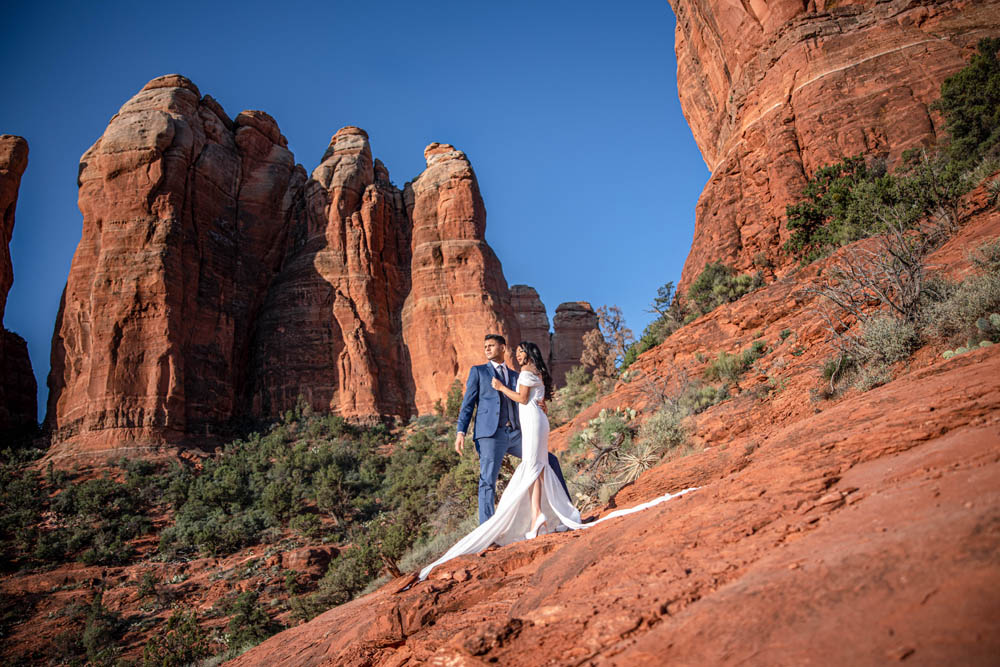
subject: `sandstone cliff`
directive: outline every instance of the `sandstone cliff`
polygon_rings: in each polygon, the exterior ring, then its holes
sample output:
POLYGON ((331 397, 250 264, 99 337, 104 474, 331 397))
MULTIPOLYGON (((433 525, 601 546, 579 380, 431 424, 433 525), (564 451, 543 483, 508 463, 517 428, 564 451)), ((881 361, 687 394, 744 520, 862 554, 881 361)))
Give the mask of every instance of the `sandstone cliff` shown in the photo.
POLYGON ((256 324, 257 336, 251 372, 250 402, 252 414, 273 415, 295 405, 299 394, 317 411, 334 411, 347 416, 389 414, 407 416, 411 410, 408 354, 403 344, 399 313, 409 288, 409 232, 400 192, 389 182, 388 172, 373 157, 365 131, 347 126, 335 134, 320 164, 305 184, 304 196, 294 214, 282 269, 269 290, 266 305, 256 324))
POLYGON ((13 270, 9 247, 13 232, 16 206, 21 178, 28 164, 28 144, 22 137, 0 134, 0 433, 36 424, 37 416, 37 386, 31 366, 26 343, 20 336, 2 327, 8 294, 13 282, 13 270))
POLYGON ((522 340, 533 342, 538 346, 543 358, 549 361, 551 371, 550 348, 550 325, 545 307, 535 289, 527 285, 512 285, 510 291, 512 304, 519 326, 522 340))
POLYGON ((933 143, 938 130, 927 106, 938 97, 942 80, 962 67, 978 39, 1000 32, 1000 2, 882 0, 862 3, 781 0, 777 2, 720 3, 715 0, 670 0, 677 18, 676 31, 677 77, 681 106, 712 176, 697 203, 695 236, 678 289, 684 290, 708 262, 719 259, 744 271, 765 260, 781 267, 791 261, 779 251, 789 234, 784 228, 784 207, 798 196, 808 176, 821 166, 858 153, 883 155, 894 161, 906 148, 933 143))
POLYGON ((187 436, 210 438, 236 415, 240 380, 248 366, 252 327, 267 287, 280 265, 288 221, 303 180, 275 122, 263 112, 244 112, 232 121, 218 104, 184 77, 173 75, 152 80, 112 118, 106 132, 81 158, 79 204, 83 217, 82 237, 74 257, 54 330, 47 421, 56 442, 73 444, 71 450, 106 451, 124 443, 136 446, 176 443, 187 436))
POLYGON ((435 401, 446 394, 453 380, 472 365, 483 361, 483 337, 490 332, 501 333, 509 341, 519 339, 518 323, 510 304, 510 297, 499 261, 485 241, 486 212, 472 167, 464 153, 447 144, 432 143, 424 152, 427 169, 406 187, 403 194, 407 213, 412 225, 411 250, 411 288, 402 310, 403 337, 411 357, 411 370, 415 385, 414 401, 418 412, 430 412, 435 401))
MULTIPOLYGON (((486 211, 474 172, 466 155, 448 144, 433 143, 425 149, 426 169, 402 190, 394 186, 384 165, 373 156, 366 132, 353 126, 339 130, 311 176, 296 162, 274 119, 261 111, 244 111, 231 120, 219 104, 183 76, 169 75, 152 80, 112 118, 105 132, 81 159, 79 203, 84 226, 62 300, 53 340, 47 425, 53 436, 52 458, 116 455, 117 450, 217 444, 245 419, 272 418, 304 401, 314 410, 365 420, 429 412, 471 365, 481 362, 483 335, 492 331, 520 341, 519 323, 499 260, 485 241, 486 211)), ((536 293, 532 317, 547 319, 536 293)))
POLYGON ((580 301, 563 303, 558 306, 553 320, 554 328, 552 339, 550 366, 555 386, 564 386, 567 372, 579 363, 583 349, 583 337, 590 331, 598 328, 598 318, 590 303, 580 301))

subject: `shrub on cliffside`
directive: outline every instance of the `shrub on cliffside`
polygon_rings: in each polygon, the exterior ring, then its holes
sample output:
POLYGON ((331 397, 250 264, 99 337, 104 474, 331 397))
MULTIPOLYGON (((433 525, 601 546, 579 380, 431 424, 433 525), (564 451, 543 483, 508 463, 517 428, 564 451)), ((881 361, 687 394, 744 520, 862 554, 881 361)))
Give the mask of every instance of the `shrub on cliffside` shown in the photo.
POLYGON ((1000 64, 996 58, 1000 39, 983 39, 969 65, 942 83, 941 96, 931 107, 944 114, 947 139, 939 150, 912 150, 907 152, 894 172, 889 174, 881 157, 867 160, 860 154, 820 168, 812 175, 802 193, 802 199, 786 207, 787 228, 793 233, 784 248, 804 264, 813 261, 848 243, 897 228, 908 229, 915 227, 924 219, 934 218, 938 224, 955 229, 960 222, 961 212, 959 206, 962 195, 996 170, 1000 156, 1000 64))
POLYGON ((762 286, 764 278, 759 274, 738 274, 734 268, 724 264, 720 260, 706 264, 703 270, 691 284, 687 292, 687 301, 695 312, 689 313, 686 320, 690 320, 696 317, 710 312, 720 305, 732 302, 762 286))
POLYGON ((941 88, 941 97, 930 108, 941 112, 944 117, 949 138, 947 152, 952 160, 966 166, 971 166, 984 157, 996 154, 1000 148, 1000 62, 997 58, 997 53, 1000 48, 1000 38, 987 38, 979 41, 977 53, 972 56, 968 66, 944 81, 941 88))

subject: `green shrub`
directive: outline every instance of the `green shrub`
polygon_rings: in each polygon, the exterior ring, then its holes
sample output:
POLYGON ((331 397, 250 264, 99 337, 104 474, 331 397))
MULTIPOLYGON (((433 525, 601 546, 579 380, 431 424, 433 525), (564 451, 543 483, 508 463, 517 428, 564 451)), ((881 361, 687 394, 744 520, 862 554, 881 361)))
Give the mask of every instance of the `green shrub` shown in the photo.
POLYGON ((885 364, 891 364, 908 358, 919 343, 919 336, 914 325, 903 320, 885 316, 876 316, 866 321, 862 326, 861 343, 868 352, 868 358, 861 361, 885 364))
POLYGON ((687 300, 698 312, 690 313, 685 319, 710 312, 720 305, 734 301, 762 286, 764 277, 759 273, 753 275, 737 273, 735 269, 718 261, 707 263, 703 270, 692 283, 687 292, 687 300))
POLYGON ((793 233, 784 248, 806 263, 825 255, 831 249, 865 236, 870 235, 873 221, 858 216, 857 198, 859 185, 869 183, 868 196, 882 197, 892 186, 891 177, 887 177, 884 163, 877 161, 868 164, 860 154, 818 169, 808 181, 801 195, 802 200, 786 207, 786 226, 793 233))
POLYGON ((945 126, 949 139, 947 150, 950 157, 958 163, 973 164, 984 156, 996 151, 1000 141, 1000 63, 997 58, 997 52, 1000 47, 1000 38, 986 38, 979 41, 977 53, 973 55, 967 66, 944 81, 941 87, 941 96, 930 108, 941 112, 945 119, 945 126))
POLYGON ((82 645, 90 662, 100 664, 109 663, 121 652, 114 644, 125 632, 126 626, 120 615, 107 609, 103 604, 103 591, 98 591, 92 600, 87 616, 81 640, 82 645))
POLYGON ((322 534, 322 523, 317 514, 307 513, 305 514, 299 514, 293 517, 289 524, 289 528, 302 535, 310 539, 316 539, 322 534))
POLYGON ((938 223, 953 229, 960 223, 960 197, 985 177, 995 171, 1000 153, 1000 66, 996 57, 1000 39, 981 39, 978 53, 973 56, 969 65, 942 83, 941 96, 931 107, 944 114, 947 139, 944 151, 934 152, 919 149, 908 152, 894 174, 887 173, 883 162, 877 159, 867 163, 860 154, 818 169, 807 183, 800 201, 786 207, 786 226, 793 233, 784 248, 805 263, 826 255, 834 249, 858 239, 886 232, 886 220, 891 218, 893 226, 904 230, 917 226, 922 218, 943 217, 938 223))
POLYGON ((566 423, 597 400, 599 393, 599 388, 589 372, 582 366, 575 366, 567 372, 565 386, 557 390, 549 406, 548 417, 553 428, 566 423))
POLYGON ((758 340, 753 342, 751 346, 739 354, 730 354, 723 351, 709 365, 705 371, 705 378, 711 381, 721 380, 727 382, 737 383, 741 377, 757 360, 765 355, 767 350, 766 342, 758 340))
POLYGON ((715 386, 694 382, 688 384, 677 399, 678 404, 689 414, 698 414, 712 406, 722 402, 729 398, 729 389, 727 385, 715 386))
POLYGON ((197 613, 193 610, 186 612, 180 609, 175 609, 167 621, 161 634, 155 634, 144 647, 142 661, 143 667, 179 667, 193 663, 212 654, 211 645, 206 631, 198 624, 197 613))
POLYGON ((457 422, 464 394, 464 388, 460 380, 455 379, 449 389, 444 408, 444 419, 450 423, 457 422))
POLYGON ((949 340, 957 339, 977 343, 981 340, 989 340, 996 342, 989 327, 976 326, 984 317, 988 321, 992 313, 1000 312, 1000 269, 992 265, 989 254, 1000 247, 1000 243, 983 247, 980 251, 981 257, 977 263, 980 272, 967 278, 960 283, 946 286, 944 299, 929 303, 922 310, 921 319, 923 330, 928 336, 949 340))
POLYGON ((229 649, 230 655, 234 655, 243 649, 258 644, 282 629, 280 624, 272 620, 259 604, 259 595, 257 591, 248 591, 240 594, 232 604, 228 606, 227 611, 231 616, 227 627, 226 642, 229 649))
POLYGON ((643 423, 638 432, 638 442, 647 446, 652 452, 661 454, 680 445, 686 440, 688 433, 682 423, 683 419, 691 413, 689 409, 679 403, 668 403, 661 407, 643 423))

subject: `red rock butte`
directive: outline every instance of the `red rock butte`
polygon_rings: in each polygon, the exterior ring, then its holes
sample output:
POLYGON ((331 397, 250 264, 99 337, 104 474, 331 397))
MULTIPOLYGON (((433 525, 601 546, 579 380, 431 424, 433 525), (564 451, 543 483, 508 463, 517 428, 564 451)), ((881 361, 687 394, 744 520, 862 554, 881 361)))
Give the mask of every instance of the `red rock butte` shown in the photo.
POLYGON ((883 155, 892 162, 908 149, 936 141, 941 126, 927 107, 939 96, 942 80, 963 67, 979 39, 997 34, 1000 3, 995 0, 927 2, 896 0, 857 3, 780 0, 776 2, 721 3, 716 0, 669 0, 676 15, 677 82, 681 105, 711 175, 697 204, 695 234, 678 289, 685 289, 708 262, 719 260, 745 271, 760 266, 792 267, 794 261, 780 251, 789 235, 784 226, 785 206, 796 199, 815 169, 854 154, 883 155))
MULTIPOLYGON (((37 417, 37 387, 28 354, 27 344, 20 336, 0 326, 0 436, 35 424, 37 417)), ((16 206, 20 182, 28 163, 28 143, 21 137, 4 134, 0 136, 0 325, 3 321, 8 294, 14 278, 9 246, 13 234, 16 206)))
MULTIPOLYGON (((217 444, 239 419, 275 417, 303 401, 315 410, 360 419, 428 413, 472 364, 481 363, 483 335, 494 331, 519 341, 519 318, 498 258, 485 241, 486 209, 467 155, 448 144, 433 143, 425 149, 426 169, 401 189, 394 186, 384 165, 374 157, 365 130, 350 126, 339 129, 312 175, 296 163, 275 120, 262 111, 243 111, 232 120, 218 103, 181 75, 153 79, 115 114, 104 133, 81 159, 79 201, 84 223, 54 330, 46 425, 53 437, 50 459, 117 456, 122 452, 217 444)), ((545 313, 540 301, 525 306, 545 313)))

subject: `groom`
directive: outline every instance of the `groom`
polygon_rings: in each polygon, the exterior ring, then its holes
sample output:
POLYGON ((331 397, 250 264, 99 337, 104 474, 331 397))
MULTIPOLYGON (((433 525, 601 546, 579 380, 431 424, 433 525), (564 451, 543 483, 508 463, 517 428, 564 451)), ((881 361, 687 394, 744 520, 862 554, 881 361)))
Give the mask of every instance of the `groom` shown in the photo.
MULTIPOLYGON (((470 423, 474 407, 477 407, 474 436, 476 449, 480 457, 480 472, 478 488, 479 522, 483 523, 493 515, 495 509, 496 483, 504 456, 508 453, 521 459, 521 436, 518 409, 518 405, 492 387, 492 379, 495 377, 512 390, 516 391, 518 373, 504 365, 506 346, 505 338, 498 334, 487 334, 483 345, 487 363, 471 367, 458 420, 455 450, 460 456, 463 452, 466 432, 470 423)), ((569 495, 558 460, 553 454, 549 453, 548 461, 558 480, 569 495)))

